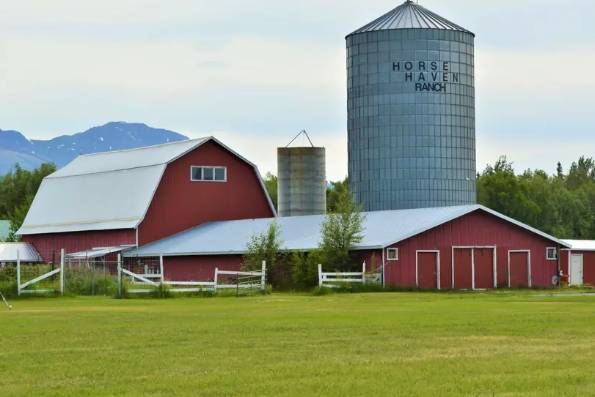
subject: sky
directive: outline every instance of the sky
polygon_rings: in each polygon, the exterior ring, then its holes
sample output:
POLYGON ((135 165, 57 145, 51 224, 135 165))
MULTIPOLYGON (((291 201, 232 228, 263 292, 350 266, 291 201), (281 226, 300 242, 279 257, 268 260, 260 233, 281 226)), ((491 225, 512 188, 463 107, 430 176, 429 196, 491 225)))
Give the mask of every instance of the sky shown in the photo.
MULTIPOLYGON (((13 129, 40 140, 78 132, 112 121, 143 122, 151 126, 173 130, 191 137, 214 135, 256 163, 263 172, 276 171, 276 146, 285 146, 301 129, 307 129, 315 144, 327 147, 327 179, 340 180, 347 175, 345 36, 401 3, 393 0, 240 0, 0 0, 0 129, 13 129)), ((559 160, 566 168, 581 155, 595 156, 595 24, 595 1, 585 0, 421 0, 421 5, 476 33, 476 88, 478 171, 505 154, 519 172, 528 168, 553 172, 559 160)))

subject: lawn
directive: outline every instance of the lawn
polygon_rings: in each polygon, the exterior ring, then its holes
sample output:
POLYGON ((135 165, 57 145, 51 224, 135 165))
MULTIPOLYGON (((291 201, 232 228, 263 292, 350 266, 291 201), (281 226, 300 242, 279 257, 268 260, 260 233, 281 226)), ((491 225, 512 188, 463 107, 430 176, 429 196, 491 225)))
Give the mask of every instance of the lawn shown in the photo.
POLYGON ((240 298, 181 298, 166 300, 117 300, 109 298, 52 298, 15 301, 12 313, 0 308, 0 396, 227 396, 231 395, 252 396, 397 396, 460 396, 562 396, 595 395, 595 296, 552 296, 547 292, 534 292, 469 294, 459 293, 390 293, 314 296, 282 294, 240 298))

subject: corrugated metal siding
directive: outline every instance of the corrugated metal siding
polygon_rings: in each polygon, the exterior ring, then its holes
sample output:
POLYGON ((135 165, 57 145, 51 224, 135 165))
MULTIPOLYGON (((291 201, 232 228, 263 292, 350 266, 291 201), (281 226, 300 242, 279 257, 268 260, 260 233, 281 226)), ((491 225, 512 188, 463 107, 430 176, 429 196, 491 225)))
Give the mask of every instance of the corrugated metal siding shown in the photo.
POLYGON ((146 244, 174 234, 206 222, 214 221, 273 217, 273 213, 253 167, 214 142, 209 142, 168 165, 147 213, 139 228, 139 244, 146 244), (227 166, 227 182, 191 182, 190 177, 191 166, 227 166))
POLYGON ((395 262, 387 261, 385 268, 387 284, 402 287, 410 287, 415 286, 415 266, 416 250, 440 250, 441 256, 441 285, 443 289, 450 288, 452 284, 451 262, 452 258, 452 246, 497 246, 497 259, 498 287, 508 287, 508 250, 531 250, 532 274, 532 282, 534 287, 552 287, 552 277, 557 275, 557 261, 546 261, 546 248, 555 244, 523 229, 483 212, 474 212, 404 241, 395 245, 400 251, 400 260, 395 262))
POLYGON ((124 230, 98 231, 46 234, 23 236, 23 241, 30 243, 38 251, 44 262, 51 263, 58 263, 60 260, 60 251, 63 247, 68 253, 78 252, 98 247, 103 247, 125 245, 136 245, 136 234, 134 229, 126 229, 124 230))
POLYGON ((164 275, 166 280, 171 281, 213 281, 214 277, 215 268, 219 268, 220 270, 237 271, 241 270, 243 260, 242 256, 236 255, 227 255, 225 256, 200 256, 168 257, 164 258, 164 275))

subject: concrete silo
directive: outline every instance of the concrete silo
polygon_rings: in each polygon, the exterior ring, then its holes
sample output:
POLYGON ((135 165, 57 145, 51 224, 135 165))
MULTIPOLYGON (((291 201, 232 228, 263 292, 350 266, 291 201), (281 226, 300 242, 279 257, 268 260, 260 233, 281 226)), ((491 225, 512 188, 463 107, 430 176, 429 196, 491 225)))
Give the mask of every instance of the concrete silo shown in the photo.
POLYGON ((348 104, 348 144, 350 185, 357 200, 369 211, 469 204, 476 202, 475 97, 474 80, 474 34, 411 1, 407 2, 347 36, 348 104))
POLYGON ((284 217, 290 216, 317 215, 326 213, 326 175, 325 148, 311 146, 313 147, 290 147, 278 148, 278 215, 284 217))

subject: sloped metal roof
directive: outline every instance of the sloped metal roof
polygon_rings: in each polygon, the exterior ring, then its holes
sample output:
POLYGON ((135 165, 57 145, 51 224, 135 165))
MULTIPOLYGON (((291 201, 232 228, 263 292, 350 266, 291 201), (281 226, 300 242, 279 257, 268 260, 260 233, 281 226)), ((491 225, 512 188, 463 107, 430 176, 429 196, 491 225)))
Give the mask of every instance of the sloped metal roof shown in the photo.
POLYGON ((575 251, 595 251, 595 240, 562 240, 567 244, 575 251))
POLYGON ((104 247, 98 248, 94 248, 89 250, 72 253, 66 255, 66 257, 70 259, 81 260, 99 258, 103 257, 110 254, 122 252, 133 247, 128 245, 122 245, 124 246, 104 247))
MULTIPOLYGON (((292 251, 309 251, 319 246, 321 226, 325 219, 324 215, 311 216, 289 217, 215 222, 203 225, 125 253, 128 257, 179 256, 190 255, 245 254, 248 243, 252 236, 266 232, 270 224, 276 221, 280 229, 284 249, 292 251)), ((479 205, 371 212, 365 213, 363 240, 354 248, 358 250, 371 249, 380 249, 394 244, 477 210, 482 210, 555 242, 563 244, 553 237, 510 218, 479 205)))
POLYGON ((154 166, 166 164, 174 160, 210 139, 208 138, 200 138, 198 139, 182 141, 133 149, 105 152, 83 155, 80 156, 64 167, 49 176, 48 179, 85 175, 95 173, 102 173, 154 166))
POLYGON ((272 204, 255 165, 251 163, 213 137, 209 137, 136 149, 101 153, 81 156, 65 167, 44 179, 18 234, 23 235, 136 228, 143 220, 168 163, 173 161, 209 141, 215 141, 253 167, 272 208, 272 204))
POLYGON ((386 30, 407 29, 433 29, 458 31, 473 34, 473 33, 427 9, 420 5, 409 0, 401 5, 352 33, 350 35, 367 32, 386 30))
POLYGON ((21 262, 31 263, 34 262, 41 262, 42 260, 40 256, 37 252, 34 247, 27 243, 20 242, 16 243, 0 243, 0 262, 17 262, 17 256, 21 262))

